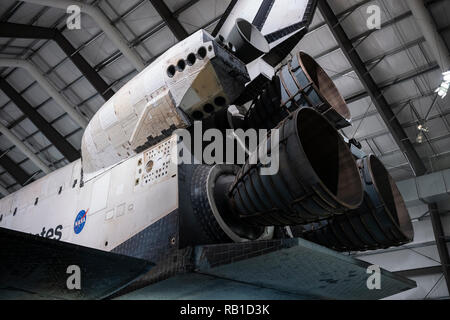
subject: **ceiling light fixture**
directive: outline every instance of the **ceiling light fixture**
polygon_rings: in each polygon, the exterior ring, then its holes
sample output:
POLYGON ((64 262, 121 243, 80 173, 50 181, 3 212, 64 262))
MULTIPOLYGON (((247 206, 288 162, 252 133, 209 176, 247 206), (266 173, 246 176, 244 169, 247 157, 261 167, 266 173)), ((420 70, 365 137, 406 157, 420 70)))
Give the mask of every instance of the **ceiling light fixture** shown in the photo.
POLYGON ((448 71, 443 73, 443 81, 439 88, 437 88, 435 92, 443 99, 447 94, 450 87, 450 71, 448 71))
POLYGON ((429 132, 429 128, 424 126, 423 124, 419 124, 417 127, 417 128, 419 132, 416 138, 416 142, 419 144, 421 144, 423 143, 425 139, 425 135, 424 134, 429 132))
POLYGON ((448 72, 443 73, 445 83, 446 82, 450 82, 450 71, 446 71, 448 72))
POLYGON ((419 131, 427 133, 429 132, 429 128, 424 126, 425 125, 419 124, 417 128, 419 131))
POLYGON ((418 144, 422 144, 424 141, 424 136, 423 132, 419 132, 419 134, 417 136, 416 141, 418 144))

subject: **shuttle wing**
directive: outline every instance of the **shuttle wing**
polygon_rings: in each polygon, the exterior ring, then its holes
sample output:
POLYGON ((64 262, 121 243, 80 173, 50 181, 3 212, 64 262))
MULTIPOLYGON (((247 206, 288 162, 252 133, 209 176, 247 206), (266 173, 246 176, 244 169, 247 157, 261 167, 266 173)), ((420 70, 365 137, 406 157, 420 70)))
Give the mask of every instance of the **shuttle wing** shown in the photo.
POLYGON ((150 262, 125 256, 92 249, 15 231, 0 228, 0 299, 101 299, 126 286, 141 275, 149 271, 152 266, 150 262), (69 266, 78 266, 80 270, 80 290, 70 290, 67 286, 68 277, 75 275, 74 271, 67 272, 69 266))
POLYGON ((232 299, 344 299, 368 300, 384 298, 417 287, 415 282, 384 270, 380 270, 381 290, 368 290, 367 282, 369 275, 367 271, 370 264, 333 251, 302 239, 283 239, 281 240, 257 241, 253 242, 200 246, 194 249, 194 270, 189 273, 180 274, 158 283, 147 286, 133 292, 122 295, 120 299, 185 299, 189 300, 232 299))
POLYGON ((74 245, 27 234, 0 228, 0 299, 99 299, 113 296, 120 299, 227 299, 316 299, 380 299, 416 287, 415 282, 381 269, 381 290, 369 290, 366 285, 368 264, 302 239, 286 239, 200 246, 187 251, 193 256, 186 260, 185 272, 176 274, 168 279, 154 284, 154 279, 145 284, 146 275, 152 273, 154 265, 148 261, 74 245), (79 266, 81 271, 81 290, 68 290, 66 281, 72 274, 67 272, 67 268, 72 265, 79 266), (131 283, 138 284, 136 288, 128 287, 131 283))

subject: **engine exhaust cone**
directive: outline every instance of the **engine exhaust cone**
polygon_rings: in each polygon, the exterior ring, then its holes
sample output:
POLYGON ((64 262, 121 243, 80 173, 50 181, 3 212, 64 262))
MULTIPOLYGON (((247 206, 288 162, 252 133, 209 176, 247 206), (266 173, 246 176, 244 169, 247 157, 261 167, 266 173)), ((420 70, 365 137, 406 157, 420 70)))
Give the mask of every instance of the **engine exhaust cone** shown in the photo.
MULTIPOLYGON (((248 163, 241 169, 230 189, 230 195, 232 206, 239 216, 248 223, 266 226, 272 225, 279 226, 286 226, 296 224, 303 224, 313 221, 328 218, 336 214, 341 214, 350 209, 356 209, 361 204, 363 197, 363 189, 359 173, 352 154, 340 135, 327 119, 311 108, 302 108, 293 113, 278 126, 280 134, 279 153, 279 171, 274 175, 261 175, 262 164, 252 165, 248 163)), ((268 137, 267 145, 270 150, 272 137, 268 137)))
POLYGON ((195 223, 200 226, 198 232, 203 234, 210 243, 222 243, 264 240, 271 239, 274 227, 268 227, 254 226, 243 223, 238 216, 233 214, 229 206, 229 201, 226 195, 230 184, 233 182, 237 173, 240 168, 232 165, 217 165, 213 166, 201 165, 196 165, 193 171, 191 183, 191 203, 195 219, 195 223))
POLYGON ((348 125, 348 121, 351 117, 350 111, 345 101, 331 79, 319 64, 310 56, 301 51, 297 56, 292 59, 290 63, 281 69, 277 74, 280 78, 281 84, 281 92, 282 102, 290 109, 295 109, 302 106, 312 107, 329 119, 332 123, 336 123, 338 128, 340 128, 348 125))
POLYGON ((246 64, 248 64, 262 55, 269 52, 270 47, 266 39, 258 29, 253 25, 249 22, 241 18, 238 18, 232 30, 227 39, 227 41, 235 50, 235 54, 240 60, 246 64))
POLYGON ((308 226, 309 231, 304 234, 307 239, 340 251, 361 251, 378 249, 402 245, 412 241, 414 236, 413 227, 404 201, 394 181, 378 158, 372 155, 358 161, 365 191, 364 201, 359 208, 343 215, 315 225, 308 226))
POLYGON ((247 128, 259 128, 272 129, 289 114, 302 107, 309 107, 314 109, 327 118, 338 130, 349 125, 350 112, 344 100, 333 82, 326 73, 317 63, 313 58, 301 51, 297 56, 293 58, 289 64, 285 66, 273 77, 271 81, 265 84, 260 93, 253 101, 252 105, 245 117, 247 128))

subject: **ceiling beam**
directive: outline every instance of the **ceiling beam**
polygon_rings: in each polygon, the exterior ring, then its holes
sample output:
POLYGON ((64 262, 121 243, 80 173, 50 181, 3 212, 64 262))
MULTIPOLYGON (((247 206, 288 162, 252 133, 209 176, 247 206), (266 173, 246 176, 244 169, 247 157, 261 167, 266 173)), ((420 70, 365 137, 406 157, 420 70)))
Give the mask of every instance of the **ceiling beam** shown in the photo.
POLYGON ((110 99, 115 93, 106 82, 72 45, 64 35, 56 29, 56 32, 53 39, 85 77, 96 90, 104 99, 106 101, 110 99))
POLYGON ((4 196, 5 197, 10 194, 8 190, 6 189, 8 188, 6 188, 1 185, 0 186, 0 194, 4 196))
POLYGON ((4 11, 4 12, 0 17, 0 21, 6 21, 12 17, 23 5, 24 3, 20 1, 15 1, 11 6, 4 11))
POLYGON ((6 80, 0 77, 0 88, 11 100, 30 120, 45 136, 70 162, 72 162, 80 158, 79 152, 52 126, 23 98, 21 94, 14 89, 6 80))
MULTIPOLYGON (((333 34, 335 39, 341 47, 344 54, 352 66, 373 102, 376 108, 392 135, 397 144, 407 158, 410 165, 416 176, 424 175, 427 171, 426 167, 404 130, 393 111, 390 107, 380 88, 379 88, 370 74, 349 38, 326 0, 321 0, 318 5, 325 21, 333 34)), ((434 237, 438 250, 447 287, 450 291, 450 258, 446 243, 443 239, 444 235, 437 204, 432 203, 428 205, 432 221, 434 237)))
POLYGON ((416 24, 418 25, 424 36, 435 59, 438 63, 441 68, 442 72, 447 72, 450 68, 450 53, 448 49, 444 40, 439 33, 435 22, 434 21, 432 16, 424 4, 423 0, 408 0, 407 3, 415 19, 416 24))
POLYGON ((212 36, 215 37, 217 36, 220 30, 228 18, 235 6, 238 0, 232 0, 226 9, 224 13, 213 31, 212 36))
POLYGON ((27 157, 40 169, 46 174, 52 173, 52 169, 41 159, 39 157, 31 148, 24 143, 22 141, 18 136, 11 131, 4 125, 0 121, 0 132, 9 140, 11 144, 15 146, 27 157))
POLYGON ((366 90, 391 133, 397 144, 404 153, 410 163, 412 168, 417 176, 425 174, 427 170, 421 159, 397 118, 383 95, 381 90, 377 85, 348 37, 331 8, 326 0, 318 1, 318 6, 324 18, 335 38, 366 90))
POLYGON ((60 9, 66 11, 69 5, 76 5, 80 7, 81 12, 90 16, 114 44, 133 65, 137 71, 141 71, 145 68, 145 64, 141 56, 134 50, 130 47, 128 42, 115 26, 114 27, 109 19, 102 10, 94 5, 74 0, 21 0, 25 2, 60 9))
POLYGON ((429 208, 432 225, 438 251, 439 256, 441 261, 442 268, 446 282, 447 288, 450 292, 450 258, 449 251, 447 245, 440 215, 437 204, 433 203, 429 204, 429 208))
POLYGON ((163 0, 149 0, 158 13, 162 18, 166 24, 178 40, 181 41, 188 37, 188 33, 181 24, 175 17, 163 0))
POLYGON ((48 78, 44 76, 36 65, 30 60, 18 59, 4 58, 0 58, 0 66, 8 67, 13 68, 22 68, 26 70, 39 84, 45 91, 48 95, 54 99, 61 108, 63 110, 67 113, 74 122, 84 129, 88 126, 89 121, 85 118, 84 114, 80 114, 74 104, 65 97, 56 86, 52 84, 48 78))
POLYGON ((0 22, 0 37, 16 38, 37 39, 52 39, 54 35, 56 29, 34 26, 5 22, 0 22))
MULTIPOLYGON (((436 63, 432 63, 421 67, 417 70, 414 70, 405 74, 400 75, 394 78, 378 84, 378 88, 382 91, 384 91, 395 85, 397 85, 416 78, 430 72, 433 72, 439 69, 439 65, 436 63)), ((344 98, 347 104, 353 103, 357 101, 365 98, 371 95, 365 90, 344 98)), ((331 77, 334 78, 336 77, 331 77)))
POLYGON ((31 181, 32 181, 32 178, 18 165, 3 151, 0 151, 0 164, 18 183, 22 186, 31 181))
POLYGON ((43 39, 55 41, 80 71, 96 90, 105 100, 109 100, 115 93, 109 86, 72 45, 62 34, 58 29, 33 26, 6 22, 0 22, 0 37, 18 38, 25 39, 43 39))

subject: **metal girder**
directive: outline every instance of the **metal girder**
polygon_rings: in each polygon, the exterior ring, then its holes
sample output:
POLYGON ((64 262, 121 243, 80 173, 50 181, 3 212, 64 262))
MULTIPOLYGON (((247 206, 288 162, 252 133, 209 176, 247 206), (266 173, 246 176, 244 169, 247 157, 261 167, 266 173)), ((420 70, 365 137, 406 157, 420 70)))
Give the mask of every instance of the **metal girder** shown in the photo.
POLYGON ((64 139, 62 135, 47 122, 10 84, 4 79, 0 77, 0 88, 12 101, 31 121, 62 154, 71 162, 72 162, 80 158, 80 154, 68 141, 64 139))
POLYGON ((90 16, 104 32, 119 50, 123 52, 124 56, 132 63, 136 70, 141 71, 145 68, 145 64, 141 56, 130 47, 128 42, 124 37, 111 23, 111 22, 101 9, 93 5, 80 2, 81 1, 69 0, 22 0, 24 2, 61 9, 66 11, 69 5, 78 5, 81 11, 81 12, 90 16))
POLYGON ((67 39, 63 36, 61 32, 57 31, 54 36, 53 40, 55 40, 60 47, 76 66, 91 84, 96 90, 105 100, 109 100, 115 93, 110 87, 100 76, 95 70, 77 51, 67 39))
POLYGON ((0 22, 0 37, 16 38, 39 39, 53 39, 56 29, 34 26, 12 23, 4 22, 0 22))
MULTIPOLYGON (((374 0, 363 0, 351 6, 338 14, 337 15, 338 21, 341 22, 348 18, 352 13, 369 3, 373 1, 374 0)), ((317 30, 321 28, 326 25, 326 21, 319 23, 312 28, 309 29, 309 33, 317 30)), ((321 3, 322 0, 317 1, 321 3)))
POLYGON ((32 178, 18 165, 3 151, 0 151, 0 164, 18 183, 22 186, 23 186, 28 182, 32 181, 32 178))
POLYGON ((12 5, 8 7, 0 17, 0 21, 6 21, 11 17, 25 4, 19 1, 15 1, 12 5))
MULTIPOLYGON (((165 26, 164 22, 153 26, 142 34, 133 40, 130 44, 133 48, 136 47, 147 40, 154 34, 160 30, 165 26)), ((116 51, 110 56, 95 66, 94 65, 94 70, 99 71, 103 68, 119 59, 123 55, 121 51, 116 51)), ((173 13, 174 16, 177 17, 183 12, 201 0, 191 0, 182 6, 173 13)), ((105 34, 102 30, 87 41, 80 45, 80 47, 76 50, 79 51, 85 48, 89 45, 97 40, 101 36, 105 34)), ((109 88, 111 88, 124 79, 133 75, 138 72, 134 70, 121 77, 109 85, 109 88)), ((136 7, 133 7, 125 13, 118 18, 113 21, 112 24, 115 25, 122 19, 134 11, 136 7)), ((220 16, 212 20, 203 26, 204 29, 215 23, 219 20, 220 16)), ((84 76, 80 76, 65 87, 60 91, 65 91, 69 86, 75 83, 80 80, 84 76)), ((80 106, 82 105, 91 99, 97 96, 98 93, 89 97, 79 104, 80 106)), ((147 63, 149 64, 153 62, 159 55, 154 56, 147 63)), ((38 50, 45 44, 45 42, 42 46, 38 47, 38 50)), ((63 59, 61 63, 65 61, 65 59, 63 59)), ((27 90, 30 86, 29 87, 24 90, 27 90)))
MULTIPOLYGON (((390 106, 364 64, 334 13, 326 0, 319 1, 319 8, 324 18, 340 47, 355 71, 378 111, 398 145, 407 158, 416 176, 424 175, 427 171, 425 166, 390 106)), ((450 290, 450 260, 437 204, 431 203, 429 207, 435 239, 441 261, 443 271, 448 289, 450 290)))
POLYGON ((438 63, 441 68, 442 72, 447 72, 450 67, 450 54, 445 42, 438 32, 436 24, 434 21, 432 16, 428 10, 423 0, 408 0, 407 3, 415 19, 415 21, 422 32, 435 59, 438 63))
POLYGON ((6 189, 8 188, 6 188, 1 185, 0 186, 0 195, 3 195, 5 197, 10 194, 8 190, 6 189))
POLYGON ((343 28, 326 0, 318 1, 318 6, 325 20, 339 45, 361 81, 365 89, 371 98, 374 104, 401 150, 404 152, 416 175, 421 175, 425 174, 427 170, 425 166, 414 147, 381 91, 367 69, 364 63, 355 49, 351 41, 346 34, 343 28))
MULTIPOLYGON (((438 64, 432 62, 431 64, 423 66, 417 70, 401 75, 391 80, 378 84, 378 88, 382 91, 387 89, 392 86, 408 81, 425 74, 438 70, 439 68, 438 64)), ((366 97, 371 95, 367 91, 363 91, 355 94, 346 98, 345 100, 347 104, 353 103, 366 97)), ((346 73, 349 73, 348 69, 346 73)))
POLYGON ((31 39, 46 39, 55 41, 96 90, 105 100, 109 100, 115 93, 110 87, 71 44, 62 34, 57 28, 48 28, 4 22, 0 22, 0 37, 20 38, 31 39))
MULTIPOLYGON (((367 39, 368 37, 369 36, 378 31, 401 21, 404 19, 411 17, 411 14, 412 13, 408 12, 396 17, 395 17, 391 20, 389 20, 380 25, 381 29, 375 29, 366 31, 351 38, 352 43, 353 43, 357 42, 359 45, 363 39, 367 39)), ((317 60, 327 55, 340 49, 340 45, 337 45, 313 57, 316 61, 317 60)), ((422 38, 423 40, 424 42, 424 38, 422 38)))
POLYGON ((232 0, 225 11, 215 28, 212 34, 212 36, 216 37, 218 34, 218 33, 228 18, 231 12, 236 4, 238 0, 232 0))
POLYGON ((175 36, 180 42, 189 36, 188 32, 186 31, 179 21, 175 18, 173 14, 163 0, 149 0, 158 13, 162 18, 175 36))
POLYGON ((44 76, 39 68, 30 60, 17 59, 5 58, 0 58, 0 66, 15 68, 21 68, 27 71, 39 84, 42 88, 50 97, 54 99, 61 108, 63 110, 67 113, 74 122, 84 129, 88 126, 88 120, 84 116, 84 115, 77 111, 77 107, 62 94, 57 88, 48 78, 44 76))
POLYGON ((45 174, 49 174, 53 170, 27 145, 15 134, 4 125, 0 121, 0 131, 10 142, 12 144, 16 147, 45 174))
POLYGON ((437 247, 447 287, 450 292, 450 258, 445 237, 441 220, 440 215, 437 204, 428 204, 434 234, 437 247))

